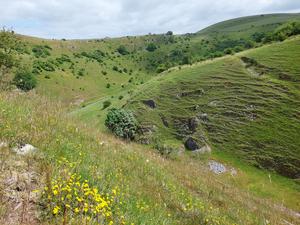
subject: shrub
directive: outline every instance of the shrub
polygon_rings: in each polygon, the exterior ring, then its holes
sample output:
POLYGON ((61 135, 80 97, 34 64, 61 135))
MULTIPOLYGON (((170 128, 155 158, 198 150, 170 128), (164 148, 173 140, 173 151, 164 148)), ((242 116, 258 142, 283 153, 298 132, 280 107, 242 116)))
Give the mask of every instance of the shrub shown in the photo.
POLYGON ((153 43, 152 43, 148 44, 148 46, 146 48, 147 51, 152 52, 156 50, 157 48, 155 44, 153 43))
POLYGON ((111 101, 107 100, 103 102, 103 107, 102 108, 103 110, 107 108, 111 105, 111 101))
POLYGON ((121 55, 125 55, 129 54, 129 53, 125 46, 124 45, 120 45, 117 49, 117 50, 121 55))
POLYGON ((111 84, 110 86, 110 83, 107 83, 106 88, 110 88, 111 84))
POLYGON ((78 76, 84 76, 85 70, 86 69, 82 68, 78 71, 78 76))
POLYGON ((35 56, 35 57, 39 58, 40 57, 45 58, 49 56, 50 56, 50 54, 49 50, 50 50, 52 49, 48 46, 37 45, 33 47, 32 50, 32 51, 35 56))
POLYGON ((65 62, 71 62, 71 60, 69 56, 65 54, 62 54, 61 57, 56 58, 57 63, 59 64, 63 64, 65 62))
POLYGON ((123 109, 118 109, 114 108, 110 110, 109 109, 105 123, 106 127, 112 131, 116 136, 127 139, 133 140, 135 137, 137 133, 138 128, 138 124, 135 118, 132 113, 123 109))
POLYGON ((228 48, 224 50, 224 54, 228 55, 229 54, 233 54, 234 53, 233 49, 229 48, 228 48))
POLYGON ((113 69, 115 71, 119 72, 119 70, 118 66, 113 66, 112 70, 113 69))
POLYGON ((24 91, 28 91, 36 87, 37 82, 35 77, 32 74, 32 73, 27 70, 21 70, 17 72, 13 80, 13 83, 20 89, 24 91))
POLYGON ((166 66, 162 64, 160 64, 157 68, 156 70, 158 74, 159 73, 160 73, 166 70, 167 70, 166 66))

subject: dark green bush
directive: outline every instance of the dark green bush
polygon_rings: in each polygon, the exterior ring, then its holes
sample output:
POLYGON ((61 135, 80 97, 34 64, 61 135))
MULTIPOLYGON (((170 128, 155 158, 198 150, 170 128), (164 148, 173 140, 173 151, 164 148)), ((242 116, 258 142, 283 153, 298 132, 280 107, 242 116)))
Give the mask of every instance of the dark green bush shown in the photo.
POLYGON ((124 45, 120 45, 117 49, 117 50, 121 55, 125 55, 129 54, 129 53, 125 46, 124 45))
POLYGON ((82 68, 78 71, 78 76, 84 76, 85 70, 86 69, 82 68))
POLYGON ((153 43, 152 43, 148 44, 148 46, 146 48, 146 50, 150 52, 154 52, 157 48, 157 46, 153 43))
POLYGON ((54 66, 50 60, 44 61, 35 60, 33 63, 33 68, 32 72, 36 74, 38 74, 44 70, 45 71, 51 72, 55 71, 55 67, 54 66))
POLYGON ((33 47, 32 50, 32 51, 35 56, 35 57, 39 58, 40 57, 45 58, 49 56, 50 56, 50 54, 49 50, 50 50, 52 49, 48 46, 37 45, 33 47))
POLYGON ((105 122, 106 127, 112 131, 116 136, 132 140, 134 139, 137 133, 138 129, 138 124, 135 118, 132 113, 123 109, 119 109, 113 108, 114 109, 110 109, 107 115, 105 122))
POLYGON ((111 105, 111 101, 107 100, 103 102, 103 105, 102 110, 106 109, 107 108, 111 105))
POLYGON ((24 69, 17 72, 13 80, 13 83, 20 89, 24 91, 28 91, 36 87, 37 82, 35 77, 34 77, 32 73, 27 70, 24 69))
POLYGON ((59 64, 63 64, 65 62, 71 62, 71 60, 69 56, 65 54, 62 54, 61 57, 56 58, 57 63, 59 64))

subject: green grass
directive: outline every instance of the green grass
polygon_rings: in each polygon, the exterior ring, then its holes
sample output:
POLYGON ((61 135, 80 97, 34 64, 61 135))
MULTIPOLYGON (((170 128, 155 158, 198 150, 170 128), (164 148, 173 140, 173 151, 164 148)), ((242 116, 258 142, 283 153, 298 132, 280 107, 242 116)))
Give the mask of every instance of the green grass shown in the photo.
MULTIPOLYGON (((199 160, 182 155, 179 160, 174 160, 163 158, 152 149, 131 143, 126 143, 88 127, 84 126, 79 122, 66 117, 65 109, 60 104, 54 103, 46 98, 42 98, 32 93, 20 95, 13 93, 0 93, 0 121, 1 127, 0 131, 1 139, 8 142, 12 148, 18 143, 30 143, 37 147, 43 155, 42 165, 48 164, 46 171, 36 171, 42 174, 47 173, 54 177, 61 172, 57 162, 63 157, 67 158, 70 162, 79 162, 75 171, 103 193, 109 193, 112 189, 117 187, 122 194, 122 204, 117 205, 119 215, 114 215, 115 220, 122 215, 129 225, 131 222, 138 224, 264 224, 266 219, 273 224, 280 224, 283 219, 297 224, 297 220, 274 204, 283 204, 298 210, 299 206, 297 202, 289 201, 293 196, 295 200, 299 194, 289 182, 282 184, 272 177, 272 186, 264 173, 258 174, 253 178, 250 172, 243 168, 239 169, 236 178, 229 175, 217 176, 210 173, 206 167, 206 161, 199 162, 199 160), (257 188, 263 193, 279 193, 274 199, 272 195, 258 194, 259 198, 255 196, 257 188)), ((55 220, 51 218, 44 222, 60 224, 59 220, 55 220)), ((40 165, 41 169, 46 167, 40 165)))
MULTIPOLYGON (((43 71, 37 75, 38 85, 34 93, 0 92, 0 139, 9 142, 11 148, 19 143, 30 143, 39 148, 44 158, 40 162, 41 172, 53 178, 63 171, 56 162, 64 157, 73 162, 80 162, 75 170, 103 193, 109 193, 117 186, 123 194, 122 203, 115 206, 118 212, 114 216, 117 222, 122 215, 128 223, 141 224, 235 224, 266 224, 267 220, 272 224, 282 224, 284 220, 296 224, 300 221, 284 207, 299 211, 299 183, 289 178, 299 176, 300 142, 299 112, 300 104, 299 78, 300 36, 282 42, 262 46, 256 42, 255 48, 234 55, 208 60, 223 51, 223 44, 237 45, 239 39, 249 40, 254 32, 271 32, 283 23, 299 19, 299 14, 273 14, 269 15, 240 18, 219 23, 194 34, 168 36, 163 34, 134 37, 112 38, 88 40, 48 40, 19 35, 28 53, 22 54, 24 63, 31 66, 35 60, 44 61, 55 60, 63 55, 68 55, 71 61, 54 66, 56 71, 49 72, 43 71), (124 107, 132 111, 143 126, 152 131, 138 138, 151 141, 150 147, 124 142, 111 136, 104 126, 107 111, 113 107, 124 107), (190 136, 207 143, 212 147, 212 155, 198 156, 188 152, 182 153, 184 139, 190 136), (218 177, 207 170, 208 159, 215 159, 237 169, 238 176, 223 175, 218 177), (37 58, 31 51, 35 45, 50 46, 50 56, 37 58), (96 50, 101 50, 104 54, 101 62, 85 57, 74 57, 83 52, 91 54, 96 50), (169 146, 173 151, 170 155, 162 156, 152 146, 169 146), (200 122, 195 130, 187 127, 189 120, 199 116, 200 122), (141 101, 153 99, 158 107, 151 109, 141 101), (130 54, 122 55, 115 51, 123 44, 130 54), (153 53, 145 50, 149 43, 153 43, 158 47, 153 53), (192 65, 182 65, 184 56, 191 56, 192 65), (246 65, 242 57, 253 59, 256 64, 246 65), (162 73, 156 72, 160 65, 170 69, 162 73), (114 65, 128 72, 115 72, 114 65), (113 104, 103 110, 105 100, 113 104), (49 165, 50 170, 43 171, 43 164, 49 165), (200 120, 202 114, 207 114, 208 119, 200 120), (78 75, 83 68, 83 76, 78 75)), ((5 211, 6 203, 0 209, 1 216, 5 211)), ((44 223, 61 223, 50 219, 44 223)))
POLYGON ((182 69, 173 71, 145 84, 128 103, 126 107, 134 111, 142 126, 154 125, 156 129, 153 135, 149 139, 165 142, 171 142, 176 139, 182 143, 187 136, 203 139, 213 147, 213 152, 224 151, 235 157, 239 157, 253 165, 274 170, 287 176, 296 177, 299 172, 299 135, 300 131, 298 113, 299 115, 299 92, 297 80, 292 81, 279 79, 277 75, 278 71, 287 73, 298 80, 299 69, 296 65, 299 60, 299 45, 300 41, 299 37, 279 44, 275 44, 247 52, 182 69), (242 56, 252 57, 265 66, 274 69, 266 72, 263 76, 256 76, 247 69, 241 60, 242 56), (208 114, 208 121, 202 121, 194 132, 186 127, 189 119, 198 117, 204 113, 208 114), (157 109, 152 109, 141 102, 147 99, 153 99, 157 105, 157 109), (168 128, 162 121, 163 116, 168 121, 168 128), (274 61, 270 60, 268 56, 269 52, 277 52, 270 56, 274 61))
POLYGON ((133 37, 114 38, 83 40, 51 40, 29 37, 20 35, 21 40, 25 42, 26 47, 28 54, 24 54, 24 60, 31 64, 36 60, 45 61, 54 60, 63 54, 69 56, 71 62, 67 62, 57 66, 55 72, 47 72, 43 71, 38 76, 39 84, 37 89, 38 93, 60 100, 67 104, 75 105, 79 102, 85 102, 96 101, 101 98, 111 95, 118 95, 119 92, 135 90, 138 85, 147 81, 157 74, 156 70, 159 65, 163 65, 168 68, 182 64, 184 56, 189 56, 192 62, 201 61, 213 57, 211 54, 224 49, 215 49, 215 46, 227 40, 233 41, 233 46, 238 44, 234 42, 241 38, 249 41, 252 34, 263 29, 265 31, 272 31, 283 23, 299 19, 299 14, 272 14, 272 15, 248 17, 224 22, 208 28, 196 34, 184 35, 176 35, 170 36, 161 34, 157 34, 133 37), (36 58, 32 52, 32 48, 38 45, 46 45, 51 47, 50 55, 45 58, 36 58), (86 57, 77 58, 72 54, 79 54, 85 52, 89 54, 96 50, 101 50, 105 55, 100 63, 95 60, 87 60, 86 57), (126 55, 121 55, 117 53, 117 49, 120 45, 124 45, 130 54, 126 55), (113 70, 114 65, 121 69, 132 70, 132 74, 126 73, 120 73, 113 70), (158 48, 153 52, 148 52, 146 49, 149 43, 154 43, 158 48), (81 68, 85 68, 85 75, 77 80, 78 73, 81 68), (73 62, 75 75, 70 67, 73 62), (111 83, 111 88, 106 88, 107 83, 111 83), (108 75, 103 75, 101 71, 105 71, 108 75), (228 28, 233 29, 226 33, 228 28), (131 77, 133 82, 128 82, 131 77), (216 32, 221 33, 223 35, 216 34, 216 32), (175 50, 178 52, 174 55, 175 50))

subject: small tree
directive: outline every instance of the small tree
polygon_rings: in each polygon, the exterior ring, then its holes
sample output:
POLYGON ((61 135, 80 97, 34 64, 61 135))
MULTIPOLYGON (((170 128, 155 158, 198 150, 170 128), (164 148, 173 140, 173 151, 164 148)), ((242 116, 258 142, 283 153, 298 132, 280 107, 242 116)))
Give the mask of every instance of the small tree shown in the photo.
POLYGON ((24 91, 28 91, 36 87, 37 82, 35 77, 33 76, 31 72, 25 69, 23 70, 19 70, 16 74, 13 80, 13 83, 20 89, 24 91))
POLYGON ((111 105, 111 101, 107 100, 103 102, 103 105, 102 110, 106 109, 107 108, 111 105))
POLYGON ((4 81, 4 76, 8 73, 11 68, 17 65, 18 61, 16 57, 16 51, 14 51, 18 48, 19 44, 19 41, 13 31, 4 29, 0 30, 0 84, 4 81))
POLYGON ((147 51, 152 52, 156 50, 157 48, 155 44, 153 43, 149 43, 146 49, 147 51))
POLYGON ((112 131, 115 135, 122 138, 127 139, 133 140, 135 137, 137 133, 138 128, 138 124, 135 118, 132 113, 123 109, 119 109, 114 108, 110 109, 107 115, 105 122, 106 127, 112 131))
POLYGON ((124 45, 120 45, 117 49, 117 50, 121 55, 125 55, 129 54, 129 53, 125 46, 124 45))

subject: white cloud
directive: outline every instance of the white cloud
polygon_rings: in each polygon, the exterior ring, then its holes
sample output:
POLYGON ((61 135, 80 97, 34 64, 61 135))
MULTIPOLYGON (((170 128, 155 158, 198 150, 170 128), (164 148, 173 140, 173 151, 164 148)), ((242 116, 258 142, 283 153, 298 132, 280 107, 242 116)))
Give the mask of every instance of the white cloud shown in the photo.
POLYGON ((116 0, 46 0, 0 0, 0 6, 1 10, 0 19, 0 25, 4 26, 13 27, 17 32, 25 34, 51 38, 86 38, 112 36, 137 35, 152 33, 160 33, 172 30, 176 33, 196 32, 206 26, 223 20, 241 16, 256 14, 276 12, 300 12, 300 0, 294 0, 215 0, 116 0))

